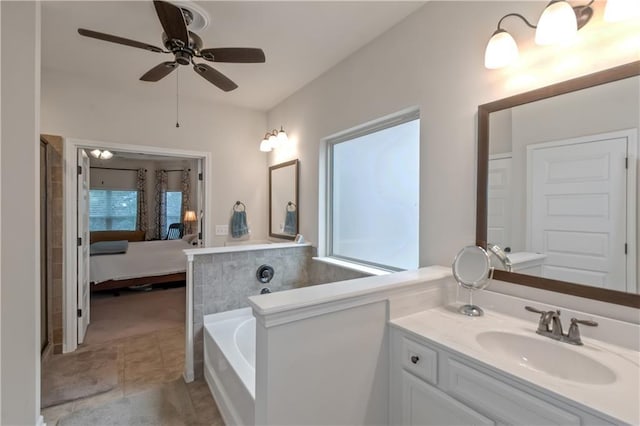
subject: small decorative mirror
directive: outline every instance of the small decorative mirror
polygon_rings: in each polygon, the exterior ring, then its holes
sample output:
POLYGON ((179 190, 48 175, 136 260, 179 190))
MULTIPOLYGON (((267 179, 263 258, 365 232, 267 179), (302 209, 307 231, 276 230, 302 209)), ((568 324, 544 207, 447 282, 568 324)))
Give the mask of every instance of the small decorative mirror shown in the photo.
POLYGON ((271 237, 294 240, 298 230, 299 217, 298 202, 298 159, 290 161, 269 167, 269 234, 271 237))
MULTIPOLYGON (((479 246, 466 246, 455 257, 452 267, 454 277, 460 286, 469 290, 469 303, 460 307, 459 312, 468 316, 481 316, 485 312, 478 306, 473 304, 472 297, 472 292, 486 288, 493 277, 493 273, 494 269, 491 265, 490 254, 486 250, 479 246)), ((495 245, 489 244, 488 248, 498 259, 506 271, 511 271, 511 263, 507 256, 501 248, 495 245)))
POLYGON ((481 247, 477 246, 466 246, 455 257, 452 267, 454 277, 460 286, 469 290, 469 303, 460 307, 459 312, 465 315, 472 316, 479 316, 483 315, 483 311, 480 307, 473 304, 472 297, 472 292, 479 289, 484 289, 489 283, 493 270, 490 265, 490 258, 488 252, 481 247))

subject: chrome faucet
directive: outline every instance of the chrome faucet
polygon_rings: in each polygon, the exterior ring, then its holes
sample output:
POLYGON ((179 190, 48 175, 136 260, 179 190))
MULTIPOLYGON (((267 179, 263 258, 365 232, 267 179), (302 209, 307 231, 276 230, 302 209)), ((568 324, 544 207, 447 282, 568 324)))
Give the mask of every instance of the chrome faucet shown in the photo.
POLYGON ((541 314, 536 333, 559 341, 575 345, 583 345, 580 335, 578 324, 581 324, 589 326, 598 326, 597 322, 589 320, 579 320, 575 318, 571 318, 571 325, 567 334, 563 333, 562 323, 560 317, 560 310, 542 311, 529 306, 525 306, 525 309, 531 312, 541 314))

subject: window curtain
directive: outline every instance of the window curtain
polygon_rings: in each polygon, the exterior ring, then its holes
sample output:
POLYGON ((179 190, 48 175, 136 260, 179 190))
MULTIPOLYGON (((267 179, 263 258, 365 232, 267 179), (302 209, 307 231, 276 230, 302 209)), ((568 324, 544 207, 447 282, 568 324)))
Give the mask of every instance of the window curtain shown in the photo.
POLYGON ((190 171, 187 169, 183 169, 181 176, 181 189, 182 193, 181 214, 181 218, 184 222, 185 212, 190 209, 191 182, 190 171))
POLYGON ((137 170, 136 186, 138 194, 137 195, 137 204, 136 225, 136 229, 145 233, 145 240, 147 235, 148 221, 147 203, 146 194, 146 187, 147 183, 146 174, 146 169, 141 168, 137 170))
POLYGON ((166 237, 167 229, 167 219, 166 215, 167 197, 167 192, 168 182, 166 170, 156 170, 155 181, 155 198, 156 204, 155 209, 154 232, 153 239, 162 239, 166 237))

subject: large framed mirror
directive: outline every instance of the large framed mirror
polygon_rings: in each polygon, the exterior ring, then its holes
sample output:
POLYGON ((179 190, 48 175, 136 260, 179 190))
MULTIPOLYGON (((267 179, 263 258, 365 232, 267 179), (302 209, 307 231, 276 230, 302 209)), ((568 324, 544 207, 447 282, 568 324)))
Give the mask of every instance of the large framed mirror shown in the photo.
POLYGON ((508 252, 513 272, 496 271, 495 278, 504 281, 632 307, 640 308, 640 251, 638 245, 638 233, 640 229, 638 152, 640 121, 640 60, 632 63, 478 106, 478 173, 476 233, 477 246, 487 247, 487 243, 497 244, 508 252))
POLYGON ((269 167, 269 234, 271 237, 294 240, 298 230, 299 219, 298 198, 298 169, 299 161, 296 159, 290 161, 275 165, 269 167))

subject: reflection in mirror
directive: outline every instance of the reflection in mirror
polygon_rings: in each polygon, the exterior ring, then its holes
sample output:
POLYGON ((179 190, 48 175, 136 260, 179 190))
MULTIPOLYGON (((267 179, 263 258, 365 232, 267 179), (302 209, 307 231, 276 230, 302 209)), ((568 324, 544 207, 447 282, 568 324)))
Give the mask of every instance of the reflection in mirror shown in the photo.
POLYGON ((270 236, 278 238, 290 239, 293 240, 298 232, 299 215, 298 208, 298 159, 272 166, 269 169, 270 176, 269 179, 269 208, 270 236))
MULTIPOLYGON (((483 154, 489 160, 486 166, 486 227, 477 230, 478 244, 493 243, 504 248, 512 264, 512 271, 535 279, 501 273, 500 279, 632 306, 638 305, 639 297, 626 297, 598 289, 638 294, 638 267, 640 263, 637 234, 639 216, 637 212, 638 172, 638 130, 640 126, 640 62, 628 65, 482 106, 479 110, 479 144, 488 143, 483 154)), ((482 223, 482 203, 478 202, 478 223, 482 223)), ((483 180, 480 172, 478 185, 482 185, 483 180)))

